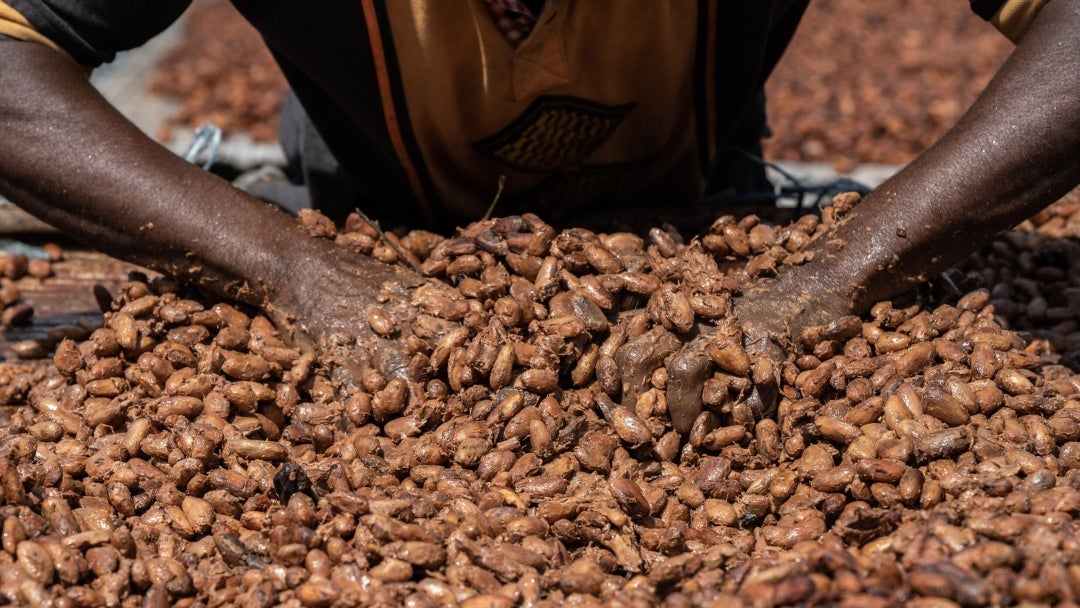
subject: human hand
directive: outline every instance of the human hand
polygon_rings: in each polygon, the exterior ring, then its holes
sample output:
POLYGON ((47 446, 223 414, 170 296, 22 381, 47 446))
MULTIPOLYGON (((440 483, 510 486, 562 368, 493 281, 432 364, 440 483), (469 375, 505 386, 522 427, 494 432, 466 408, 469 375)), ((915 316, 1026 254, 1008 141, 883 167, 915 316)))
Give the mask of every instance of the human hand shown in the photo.
POLYGON ((682 286, 668 290, 674 294, 683 294, 683 299, 655 294, 649 303, 649 314, 658 325, 626 343, 615 353, 615 362, 621 378, 622 405, 633 408, 638 397, 651 386, 664 386, 667 411, 676 430, 686 438, 706 405, 728 417, 731 422, 752 426, 754 421, 773 414, 779 383, 779 372, 786 351, 777 346, 777 341, 788 332, 782 321, 792 315, 780 314, 788 301, 769 296, 773 278, 751 296, 747 291, 733 299, 727 295, 738 287, 720 271, 714 258, 700 247, 692 246, 681 252, 666 276, 682 286), (665 374, 659 385, 653 373, 666 365, 665 374), (752 300, 760 300, 760 305, 743 305, 752 300))
MULTIPOLYGON (((731 378, 726 388, 737 393, 733 401, 723 404, 730 413, 732 423, 751 427, 756 421, 775 414, 779 382, 779 371, 784 359, 784 351, 777 345, 779 332, 768 324, 752 321, 741 327, 738 318, 729 317, 715 327, 703 328, 699 335, 681 348, 667 365, 668 377, 666 396, 669 415, 676 430, 685 437, 689 435, 704 406, 703 394, 706 390, 706 382, 712 378, 714 371, 718 370, 731 378)), ((762 315, 761 320, 773 321, 762 315)))
POLYGON ((859 318, 848 315, 849 310, 842 301, 819 292, 817 285, 805 272, 792 269, 782 277, 766 279, 744 290, 732 303, 732 314, 718 322, 716 327, 699 327, 698 335, 683 346, 668 363, 667 406, 674 427, 685 437, 690 434, 707 401, 716 402, 732 423, 752 427, 758 420, 776 415, 781 371, 788 358, 797 353, 801 343, 816 343, 823 339, 847 340, 862 330, 859 318), (717 370, 724 380, 711 387, 707 384, 717 370))
POLYGON ((312 238, 303 243, 304 254, 293 260, 294 266, 278 280, 264 307, 286 340, 301 350, 317 354, 322 362, 332 368, 333 377, 347 389, 356 387, 366 369, 375 368, 386 378, 408 376, 409 358, 404 349, 415 310, 410 301, 410 293, 427 279, 401 265, 383 263, 326 240, 312 238))

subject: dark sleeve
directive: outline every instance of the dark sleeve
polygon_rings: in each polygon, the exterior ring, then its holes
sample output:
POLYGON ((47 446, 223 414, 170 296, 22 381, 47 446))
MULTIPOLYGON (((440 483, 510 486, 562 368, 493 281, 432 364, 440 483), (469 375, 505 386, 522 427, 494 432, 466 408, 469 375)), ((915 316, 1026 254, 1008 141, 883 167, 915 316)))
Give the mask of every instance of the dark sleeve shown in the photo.
POLYGON ((1041 9, 1050 0, 970 0, 973 9, 978 15, 987 20, 1013 42, 1018 44, 1041 9))
POLYGON ((970 0, 970 4, 973 11, 979 16, 985 20, 989 21, 1005 2, 1005 0, 970 0))
POLYGON ((167 27, 179 17, 192 0, 0 0, 22 15, 36 31, 64 50, 81 64, 93 67, 112 61, 117 52, 138 47, 167 27))

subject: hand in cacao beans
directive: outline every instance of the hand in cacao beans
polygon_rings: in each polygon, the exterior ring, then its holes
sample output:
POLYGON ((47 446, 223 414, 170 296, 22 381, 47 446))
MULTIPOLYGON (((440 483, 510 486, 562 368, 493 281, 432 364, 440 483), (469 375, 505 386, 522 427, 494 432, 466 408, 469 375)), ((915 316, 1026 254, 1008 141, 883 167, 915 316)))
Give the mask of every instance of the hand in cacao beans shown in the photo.
POLYGON ((843 316, 848 311, 827 294, 816 293, 816 283, 793 268, 779 278, 764 279, 732 301, 732 315, 718 321, 716 328, 700 325, 693 331, 697 335, 672 358, 668 365, 667 403, 673 426, 686 438, 703 408, 707 383, 716 369, 735 378, 750 379, 750 388, 731 406, 734 422, 748 425, 773 416, 776 410, 780 371, 788 353, 797 352, 800 347, 809 348, 829 340, 843 342, 861 333, 861 323, 856 316, 843 316))
POLYGON ((380 370, 386 376, 400 376, 405 373, 404 357, 394 344, 379 338, 400 333, 399 328, 408 327, 416 309, 410 304, 410 290, 425 280, 402 266, 386 264, 323 239, 315 239, 317 255, 311 256, 276 288, 270 302, 265 306, 286 341, 306 352, 314 351, 324 363, 330 363, 335 369, 335 378, 350 386, 358 385, 364 370, 372 366, 385 366, 380 370))
POLYGON ((666 394, 670 418, 674 427, 686 438, 694 421, 702 411, 702 394, 706 380, 710 378, 713 370, 713 363, 706 352, 712 332, 707 332, 694 339, 682 347, 667 366, 668 380, 666 394))
POLYGON ((776 410, 780 369, 785 357, 776 340, 765 328, 751 322, 742 327, 734 316, 720 321, 716 327, 700 327, 698 336, 683 346, 667 365, 668 377, 666 399, 673 426, 685 437, 690 433, 695 421, 702 412, 707 381, 712 378, 714 370, 750 381, 749 388, 732 408, 734 422, 751 427, 755 422, 772 417, 776 410))

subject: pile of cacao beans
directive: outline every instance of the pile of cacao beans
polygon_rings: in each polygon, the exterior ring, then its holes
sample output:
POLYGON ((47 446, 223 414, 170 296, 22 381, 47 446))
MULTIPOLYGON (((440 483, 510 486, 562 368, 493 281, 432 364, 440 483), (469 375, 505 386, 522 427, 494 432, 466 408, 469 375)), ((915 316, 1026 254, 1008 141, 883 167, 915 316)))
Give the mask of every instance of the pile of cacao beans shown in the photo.
POLYGON ((1079 202, 1062 201, 936 280, 952 287, 876 305, 866 317, 817 332, 779 364, 779 401, 776 415, 760 417, 745 408, 761 362, 741 349, 730 303, 742 284, 803 260, 806 246, 831 228, 832 208, 780 226, 726 215, 695 240, 658 227, 644 236, 555 229, 531 214, 478 222, 449 237, 418 231, 395 236, 353 216, 342 229, 310 211, 300 219, 312 234, 386 262, 413 265, 428 281, 417 285, 388 284, 367 319, 373 343, 394 345, 391 365, 363 364, 347 383, 327 361, 286 343, 266 316, 235 304, 207 299, 168 279, 134 276, 117 292, 101 327, 84 340, 63 339, 52 354, 53 365, 0 372, 0 520, 0 601, 23 606, 83 607, 114 606, 435 606, 692 605, 992 606, 1025 603, 1075 605, 1080 582, 1080 377, 1070 368, 1080 343, 1079 202), (666 364, 696 323, 717 325, 716 369, 704 389, 705 410, 683 438, 668 420, 666 364))

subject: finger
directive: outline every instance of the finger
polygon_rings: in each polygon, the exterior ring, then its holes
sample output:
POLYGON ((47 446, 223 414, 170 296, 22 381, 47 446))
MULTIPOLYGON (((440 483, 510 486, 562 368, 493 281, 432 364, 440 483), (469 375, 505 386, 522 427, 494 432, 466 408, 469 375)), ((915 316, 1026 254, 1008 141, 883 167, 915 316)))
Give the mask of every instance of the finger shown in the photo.
POLYGON ((348 344, 343 340, 324 340, 319 348, 323 362, 329 369, 331 380, 336 383, 341 391, 346 395, 360 389, 363 375, 368 367, 367 363, 368 357, 364 348, 355 343, 348 344))
POLYGON ((344 389, 346 393, 359 389, 364 374, 372 368, 376 369, 387 380, 398 378, 408 379, 411 360, 399 343, 383 339, 377 339, 364 344, 358 342, 350 346, 338 344, 328 350, 324 349, 324 360, 331 361, 331 379, 344 389))
POLYGON ((681 343, 676 336, 662 327, 656 327, 621 346, 616 353, 615 360, 622 376, 622 404, 630 408, 635 407, 638 394, 643 391, 654 371, 662 365, 664 359, 676 351, 681 343))
POLYGON ((801 332, 799 338, 804 348, 811 349, 821 341, 832 340, 843 342, 860 335, 862 331, 862 320, 857 316, 850 315, 835 319, 827 324, 808 327, 801 332))
POLYGON ((747 352, 753 357, 765 357, 778 364, 784 360, 785 356, 784 351, 778 343, 777 338, 761 325, 747 322, 743 325, 744 346, 747 352))
POLYGON ((668 379, 666 397, 669 415, 675 429, 685 437, 689 432, 695 420, 702 410, 702 392, 704 384, 712 371, 713 364, 706 351, 707 339, 695 339, 677 353, 668 365, 668 379))
POLYGON ((388 379, 397 378, 408 378, 410 358, 404 350, 402 344, 383 339, 375 340, 372 349, 372 362, 382 375, 388 379))
POLYGON ((316 353, 316 346, 301 326, 295 320, 293 316, 275 307, 267 306, 267 310, 274 325, 278 330, 284 341, 289 345, 298 349, 303 353, 316 353))
POLYGON ((785 358, 785 353, 777 342, 777 338, 761 325, 750 322, 743 325, 744 346, 752 361, 751 372, 753 387, 746 401, 749 410, 753 417, 752 423, 775 415, 779 392, 779 384, 780 366, 785 358))
POLYGON ((753 415, 753 423, 767 418, 771 418, 777 407, 778 395, 778 391, 773 387, 755 385, 747 399, 746 403, 753 415))

